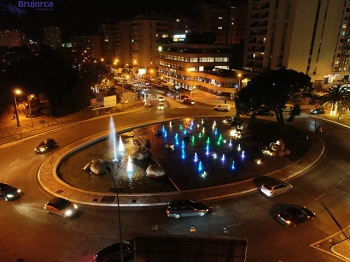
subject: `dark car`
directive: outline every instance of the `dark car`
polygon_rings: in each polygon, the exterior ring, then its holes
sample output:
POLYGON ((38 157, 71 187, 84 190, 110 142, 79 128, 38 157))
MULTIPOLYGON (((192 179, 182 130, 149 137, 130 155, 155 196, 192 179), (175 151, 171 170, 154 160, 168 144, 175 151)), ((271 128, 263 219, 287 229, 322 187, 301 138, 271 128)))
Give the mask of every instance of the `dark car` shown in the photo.
POLYGON ((288 206, 286 210, 283 212, 277 215, 278 220, 284 225, 287 226, 295 227, 299 224, 304 222, 308 220, 313 221, 315 218, 316 214, 309 209, 305 207, 303 207, 296 205, 291 205, 293 206, 288 206))
POLYGON ((73 215, 77 210, 77 206, 68 200, 60 197, 55 197, 53 198, 45 204, 44 208, 50 215, 50 213, 59 215, 65 217, 69 217, 73 215))
POLYGON ((0 183, 0 198, 6 200, 6 201, 13 200, 14 200, 20 197, 21 191, 22 190, 17 189, 17 188, 10 185, 4 183, 0 183))
MULTIPOLYGON (((121 261, 120 252, 120 242, 113 244, 100 250, 96 253, 93 258, 93 262, 117 262, 121 261)), ((133 246, 132 241, 124 241, 122 242, 123 254, 123 261, 126 262, 133 261, 133 246)))
POLYGON ((177 200, 168 203, 166 209, 166 213, 168 217, 173 217, 177 218, 191 216, 203 216, 208 213, 209 209, 206 205, 200 202, 195 201, 191 200, 177 200))
POLYGON ((188 104, 193 105, 195 104, 195 101, 192 99, 184 99, 183 102, 184 104, 188 104))
POLYGON ((274 115, 269 108, 261 108, 256 110, 252 113, 256 115, 267 116, 272 116, 274 115))
POLYGON ((324 114, 325 112, 323 108, 318 108, 311 110, 310 114, 315 115, 320 114, 324 114))
POLYGON ((56 148, 58 144, 57 143, 54 139, 47 139, 43 141, 34 149, 36 153, 44 153, 52 149, 56 148))

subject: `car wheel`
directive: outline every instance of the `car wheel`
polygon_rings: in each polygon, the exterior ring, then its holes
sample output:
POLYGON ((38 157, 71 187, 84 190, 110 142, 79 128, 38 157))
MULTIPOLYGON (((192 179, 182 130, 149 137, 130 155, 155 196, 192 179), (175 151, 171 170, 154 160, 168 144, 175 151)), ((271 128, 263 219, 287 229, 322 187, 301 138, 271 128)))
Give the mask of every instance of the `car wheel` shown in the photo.
POLYGON ((271 197, 275 197, 277 195, 275 193, 271 195, 271 197))
POLYGON ((5 201, 9 201, 7 197, 5 197, 5 201))
POLYGON ((294 228, 298 225, 296 223, 291 226, 294 228))
POLYGON ((174 217, 176 218, 180 218, 180 215, 179 214, 175 214, 174 217))
POLYGON ((48 210, 46 210, 47 214, 48 214, 52 213, 48 210))
POLYGON ((316 218, 312 216, 311 218, 310 216, 310 221, 312 221, 316 218))
POLYGON ((203 212, 199 213, 199 216, 204 216, 205 214, 206 213, 203 212))

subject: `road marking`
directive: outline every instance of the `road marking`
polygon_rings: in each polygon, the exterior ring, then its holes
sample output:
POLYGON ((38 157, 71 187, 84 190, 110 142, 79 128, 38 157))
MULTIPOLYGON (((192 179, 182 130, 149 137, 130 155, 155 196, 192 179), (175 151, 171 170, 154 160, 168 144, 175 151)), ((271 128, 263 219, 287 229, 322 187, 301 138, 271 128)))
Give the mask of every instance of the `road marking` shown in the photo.
POLYGON ((323 193, 323 194, 316 198, 315 200, 317 200, 324 196, 326 193, 323 193))
POLYGON ((337 183, 339 184, 346 178, 344 177, 337 183))
POLYGON ((11 166, 17 162, 20 158, 18 158, 9 165, 11 166))
POLYGON ((225 226, 226 228, 231 227, 239 226, 240 225, 244 224, 244 221, 243 223, 239 223, 231 225, 225 226))

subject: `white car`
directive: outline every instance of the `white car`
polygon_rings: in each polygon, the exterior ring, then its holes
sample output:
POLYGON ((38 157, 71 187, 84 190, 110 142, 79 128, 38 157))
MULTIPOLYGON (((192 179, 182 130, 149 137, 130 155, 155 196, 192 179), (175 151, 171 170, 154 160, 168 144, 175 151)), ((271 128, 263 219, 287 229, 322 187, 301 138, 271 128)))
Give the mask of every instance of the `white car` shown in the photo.
POLYGON ((260 191, 266 195, 266 196, 273 197, 280 194, 291 191, 293 187, 292 185, 286 182, 276 179, 262 185, 260 189, 260 191))
POLYGON ((164 110, 165 108, 165 104, 163 103, 159 103, 158 108, 158 110, 164 110))
POLYGON ((162 95, 157 95, 157 100, 160 102, 164 102, 165 100, 164 96, 162 95))

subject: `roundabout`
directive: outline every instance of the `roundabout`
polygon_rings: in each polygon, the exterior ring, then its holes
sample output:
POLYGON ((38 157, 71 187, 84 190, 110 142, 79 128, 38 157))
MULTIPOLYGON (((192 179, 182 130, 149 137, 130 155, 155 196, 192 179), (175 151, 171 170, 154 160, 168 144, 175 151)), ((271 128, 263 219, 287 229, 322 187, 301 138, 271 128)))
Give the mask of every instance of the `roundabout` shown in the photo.
POLYGON ((291 125, 286 125, 287 130, 282 132, 271 121, 256 120, 249 127, 254 135, 248 138, 233 140, 229 131, 234 127, 223 124, 223 118, 217 117, 169 119, 160 122, 150 122, 140 123, 136 126, 127 126, 96 134, 85 138, 54 152, 51 158, 44 162, 39 171, 39 181, 43 188, 55 196, 60 196, 80 204, 113 206, 118 205, 112 178, 108 175, 96 176, 81 169, 94 158, 100 158, 114 167, 114 177, 119 195, 119 202, 121 206, 151 206, 162 205, 175 199, 195 199, 201 201, 221 199, 257 191, 260 185, 256 183, 257 177, 268 176, 284 180, 288 180, 299 175, 311 167, 321 156, 324 150, 323 142, 317 135, 300 132, 291 125), (282 139, 292 154, 281 157, 272 157, 264 156, 262 152, 270 143, 282 139), (161 179, 153 179, 145 176, 146 170, 150 163, 155 163, 165 170, 166 177, 161 179), (140 149, 150 151, 151 158, 144 161, 139 161, 134 158, 132 162, 132 169, 127 171, 127 167, 131 157, 140 149), (123 152, 117 152, 118 145, 115 141, 122 143, 125 147, 123 152), (262 160, 259 165, 257 160, 262 160))

